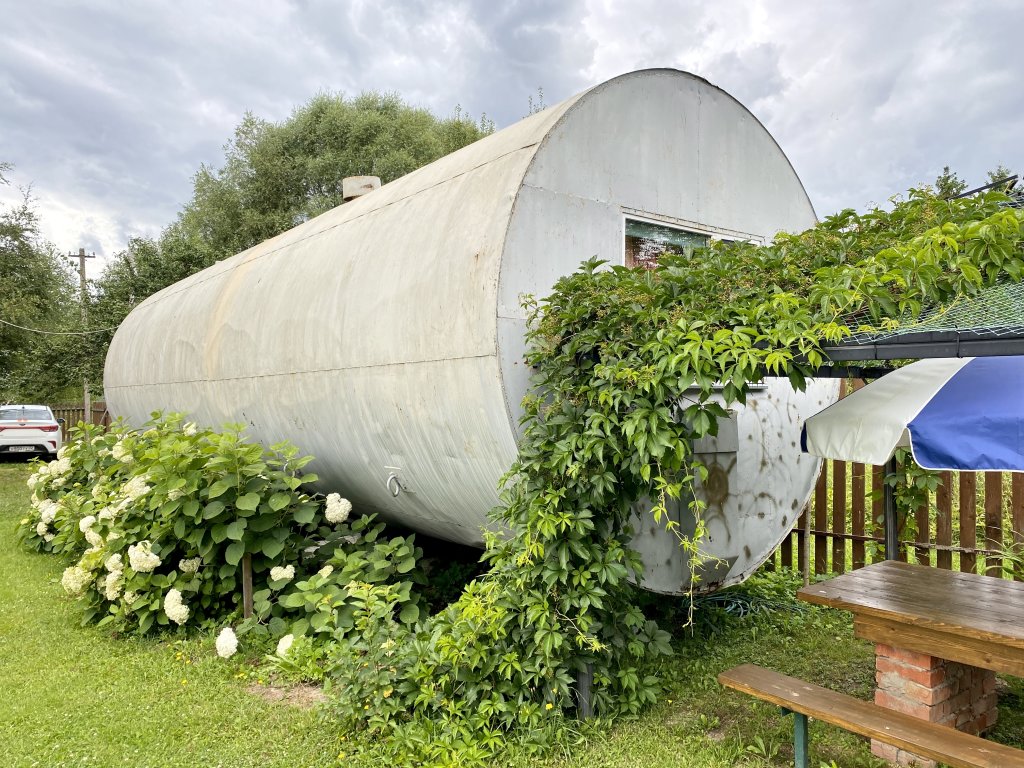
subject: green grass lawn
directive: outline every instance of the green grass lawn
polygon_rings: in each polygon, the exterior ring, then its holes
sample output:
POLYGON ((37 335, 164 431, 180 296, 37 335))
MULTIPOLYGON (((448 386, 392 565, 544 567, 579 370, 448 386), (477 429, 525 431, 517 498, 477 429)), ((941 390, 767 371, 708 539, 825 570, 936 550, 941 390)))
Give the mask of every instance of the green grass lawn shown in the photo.
MULTIPOLYGON (((0 765, 4 768, 77 766, 151 768, 181 766, 239 768, 247 766, 337 766, 342 736, 311 709, 265 698, 258 668, 216 658, 211 636, 145 639, 117 638, 102 630, 80 627, 78 606, 64 597, 59 582, 62 566, 54 557, 27 552, 14 541, 13 530, 27 507, 26 465, 0 462, 0 765)), ((847 614, 790 603, 763 617, 739 619, 704 613, 693 636, 680 629, 680 620, 664 619, 666 628, 676 633, 677 655, 664 667, 671 687, 660 703, 637 719, 612 726, 581 727, 577 742, 542 761, 511 753, 493 765, 570 768, 718 768, 792 765, 791 721, 773 707, 717 686, 716 673, 741 662, 753 662, 866 699, 872 696, 874 678, 871 646, 854 639, 847 614)), ((845 768, 885 766, 871 756, 866 741, 827 724, 811 723, 812 767, 834 763, 845 768)), ((1011 678, 1001 696, 1000 722, 992 738, 1024 747, 1024 684, 1011 678)))
POLYGON ((60 768, 67 766, 154 768, 161 767, 336 766, 338 734, 320 722, 312 709, 267 700, 246 690, 259 683, 238 665, 217 658, 210 638, 163 640, 118 639, 99 629, 79 627, 80 612, 74 602, 65 598, 59 581, 63 565, 54 557, 27 552, 14 541, 13 533, 27 506, 26 465, 2 463, 0 467, 0 763, 6 768, 60 768))

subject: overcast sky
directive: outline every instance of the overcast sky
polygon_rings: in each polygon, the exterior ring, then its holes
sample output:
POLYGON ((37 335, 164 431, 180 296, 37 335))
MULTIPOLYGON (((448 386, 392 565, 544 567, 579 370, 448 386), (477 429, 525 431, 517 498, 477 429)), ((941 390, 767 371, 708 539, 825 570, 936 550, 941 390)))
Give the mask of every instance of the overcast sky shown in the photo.
POLYGON ((1001 162, 1015 171, 1024 169, 1018 149, 1024 136, 1024 55, 1020 52, 1024 4, 1013 0, 980 2, 749 1, 451 0, 217 0, 57 2, 53 0, 0 0, 0 162, 15 163, 11 186, 0 189, 0 202, 16 201, 19 187, 32 186, 45 236, 64 251, 84 247, 103 256, 117 253, 132 235, 157 235, 190 197, 192 176, 201 163, 220 165, 223 147, 246 110, 279 121, 319 91, 392 90, 440 115, 450 115, 457 104, 475 116, 485 113, 501 128, 524 116, 539 86, 548 105, 624 72, 647 67, 674 67, 697 73, 736 96, 763 122, 788 154, 821 217, 844 207, 863 208, 921 181, 931 181, 947 163, 970 182, 983 183, 985 172, 1001 162))

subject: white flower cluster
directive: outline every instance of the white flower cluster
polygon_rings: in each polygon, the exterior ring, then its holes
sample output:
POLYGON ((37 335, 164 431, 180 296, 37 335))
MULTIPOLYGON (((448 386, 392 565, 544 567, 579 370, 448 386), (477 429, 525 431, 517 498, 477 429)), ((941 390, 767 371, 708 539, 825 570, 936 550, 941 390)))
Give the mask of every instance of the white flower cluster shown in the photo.
POLYGON ((38 471, 29 476, 27 480, 27 485, 31 490, 35 491, 37 487, 43 484, 48 474, 48 469, 46 465, 41 465, 38 471))
POLYGON ((68 594, 74 596, 80 596, 92 579, 91 573, 87 570, 78 565, 67 567, 63 573, 61 581, 63 587, 68 594))
POLYGON ((109 572, 103 581, 104 595, 107 600, 112 602, 118 599, 121 593, 123 572, 119 570, 109 572))
POLYGON ((182 573, 189 574, 193 574, 197 572, 201 564, 201 558, 199 557, 188 559, 183 559, 179 561, 179 569, 182 573))
POLYGON ((231 657, 237 651, 238 641, 233 629, 229 627, 225 627, 219 634, 216 640, 216 649, 219 656, 226 659, 231 657))
POLYGON ((197 425, 193 422, 188 422, 183 425, 182 431, 184 435, 189 437, 194 436, 197 432, 197 425))
POLYGON ((168 500, 173 501, 180 499, 185 495, 183 490, 179 488, 175 488, 168 491, 168 500))
POLYGON ((128 547, 128 551, 129 561, 132 569, 139 573, 146 573, 151 572, 161 564, 161 559, 151 551, 152 546, 149 541, 144 540, 136 544, 128 547))
POLYGON ((293 643, 295 637, 291 634, 287 634, 281 637, 277 645, 276 652, 279 657, 283 657, 288 653, 293 643))
POLYGON ((121 571, 123 570, 123 559, 121 553, 115 553, 105 560, 105 567, 110 573, 121 571))
POLYGON ((327 496, 325 516, 328 521, 333 524, 339 524, 346 521, 352 509, 352 505, 350 501, 344 499, 337 493, 332 493, 327 496))
POLYGON ((134 591, 127 591, 123 593, 122 597, 125 603, 130 607, 133 602, 138 598, 138 593, 134 591))
POLYGON ((91 515, 87 515, 79 521, 79 528, 82 533, 86 533, 96 522, 97 518, 91 515))
POLYGON ((49 532, 47 523, 42 520, 37 523, 36 527, 36 531, 37 535, 41 537, 45 537, 49 532))
POLYGON ((85 537, 91 548, 86 552, 97 552, 102 548, 105 542, 102 536, 97 532, 91 528, 85 530, 85 537))
POLYGON ((318 571, 318 575, 324 578, 328 577, 332 574, 334 569, 332 565, 328 564, 322 568, 318 571))
POLYGON ((135 501, 148 493, 151 489, 147 483, 149 479, 148 474, 141 474, 131 478, 122 488, 121 493, 125 498, 131 501, 135 501))
POLYGON ((70 458, 65 456, 49 463, 49 473, 51 477, 56 478, 65 476, 71 472, 72 466, 70 458))
POLYGON ((132 462, 133 460, 131 453, 124 444, 124 442, 119 440, 113 447, 110 452, 113 459, 127 464, 132 462))
POLYGON ((164 611, 168 618, 179 625, 184 624, 187 620, 190 612, 188 607, 183 603, 181 592, 174 588, 167 591, 164 602, 164 611))
POLYGON ((289 581, 294 578, 295 570, 293 565, 290 564, 286 566, 279 566, 271 568, 270 576, 273 581, 287 580, 289 581))
POLYGON ((40 509, 39 509, 41 518, 44 522, 51 523, 53 522, 57 514, 61 510, 60 503, 47 499, 40 503, 40 509))
POLYGON ((97 517, 99 521, 110 522, 116 518, 118 511, 117 507, 107 506, 100 510, 97 517))

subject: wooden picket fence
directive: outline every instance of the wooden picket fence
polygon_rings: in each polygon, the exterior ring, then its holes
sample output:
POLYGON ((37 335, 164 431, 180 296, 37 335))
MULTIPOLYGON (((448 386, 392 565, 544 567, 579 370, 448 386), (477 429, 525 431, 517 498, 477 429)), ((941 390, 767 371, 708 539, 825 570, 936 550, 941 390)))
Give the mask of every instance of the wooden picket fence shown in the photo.
MULTIPOLYGON (((900 558, 945 569, 1005 576, 1003 552, 1016 546, 1024 548, 1024 475, 1017 473, 987 472, 943 472, 939 488, 912 514, 917 529, 914 537, 901 536, 900 558)), ((793 530, 770 560, 769 567, 790 567, 806 574, 841 573, 884 559, 882 492, 884 467, 825 460, 812 497, 793 530)))
MULTIPOLYGON (((56 418, 65 420, 62 430, 62 438, 66 439, 68 430, 79 423, 86 420, 85 408, 84 403, 57 403, 49 405, 56 418)), ((104 401, 99 401, 91 403, 90 423, 95 425, 110 426, 111 418, 104 401)))

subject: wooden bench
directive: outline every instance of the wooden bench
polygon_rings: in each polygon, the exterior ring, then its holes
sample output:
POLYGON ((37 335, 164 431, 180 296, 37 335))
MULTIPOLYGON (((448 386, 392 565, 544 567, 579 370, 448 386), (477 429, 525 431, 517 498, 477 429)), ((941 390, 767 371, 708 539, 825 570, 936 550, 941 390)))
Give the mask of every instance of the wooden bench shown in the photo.
POLYGON ((794 713, 794 748, 796 768, 808 768, 807 716, 834 724, 844 729, 947 764, 956 768, 1024 768, 1024 752, 946 727, 922 720, 751 664, 745 664, 723 672, 717 677, 720 684, 780 706, 786 714, 794 713))

